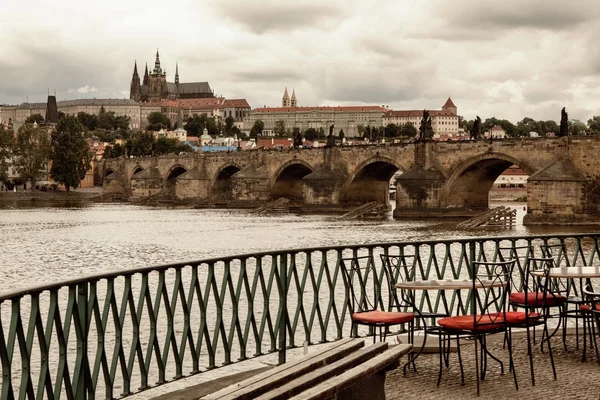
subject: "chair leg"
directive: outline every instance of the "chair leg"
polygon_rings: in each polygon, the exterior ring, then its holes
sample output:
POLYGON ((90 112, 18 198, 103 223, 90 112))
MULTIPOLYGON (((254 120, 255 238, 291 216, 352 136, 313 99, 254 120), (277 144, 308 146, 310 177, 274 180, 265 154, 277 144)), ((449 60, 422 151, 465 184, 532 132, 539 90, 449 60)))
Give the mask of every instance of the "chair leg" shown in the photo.
POLYGON ((445 346, 445 337, 444 340, 444 344, 442 344, 442 336, 441 333, 438 337, 439 361, 439 368, 437 384, 438 388, 440 384, 442 376, 443 360, 444 355, 443 354, 445 350, 444 348, 445 346))
MULTIPOLYGON (((549 336, 547 342, 548 354, 549 352, 552 367, 554 380, 557 380, 557 377, 555 365, 552 350, 549 336)), ((545 322, 544 324, 546 332, 547 332, 547 323, 545 322)))
MULTIPOLYGON (((530 369, 531 378, 532 386, 535 386, 534 366, 533 361, 533 351, 531 341, 530 327, 528 325, 526 329, 527 335, 527 350, 529 359, 530 369)), ((535 333, 535 328, 533 328, 534 330, 534 335, 535 333)))
POLYGON ((476 376, 477 397, 479 397, 480 393, 480 372, 479 368, 480 368, 479 364, 478 345, 479 340, 475 336, 474 345, 475 358, 476 376))
MULTIPOLYGON (((458 335, 456 336, 457 348, 457 353, 459 361, 459 364, 461 376, 461 385, 465 386, 464 374, 464 370, 463 366, 461 353, 460 348, 460 339, 458 335)), ((448 349, 448 353, 449 353, 451 337, 449 335, 448 339, 449 345, 448 349)))
MULTIPOLYGON (((586 327, 587 323, 587 315, 584 314, 586 313, 581 313, 583 320, 583 347, 582 362, 586 362, 587 350, 587 331, 586 327)), ((578 326, 578 322, 576 325, 578 326)), ((575 320, 578 321, 578 320, 579 319, 575 320)))
POLYGON ((600 365, 600 352, 598 348, 598 344, 597 341, 595 324, 592 317, 590 320, 591 332, 591 334, 596 355, 597 361, 600 365))
POLYGON ((563 323, 563 328, 562 333, 563 331, 562 339, 563 337, 563 341, 564 351, 568 351, 566 339, 567 333, 567 324, 566 313, 568 310, 566 303, 562 308, 561 306, 562 314, 560 319, 561 319, 563 323))
POLYGON ((509 362, 509 368, 511 372, 512 372, 516 390, 518 390, 518 384, 516 372, 514 365, 513 355, 512 348, 512 332, 510 328, 508 328, 504 335, 508 337, 509 362))

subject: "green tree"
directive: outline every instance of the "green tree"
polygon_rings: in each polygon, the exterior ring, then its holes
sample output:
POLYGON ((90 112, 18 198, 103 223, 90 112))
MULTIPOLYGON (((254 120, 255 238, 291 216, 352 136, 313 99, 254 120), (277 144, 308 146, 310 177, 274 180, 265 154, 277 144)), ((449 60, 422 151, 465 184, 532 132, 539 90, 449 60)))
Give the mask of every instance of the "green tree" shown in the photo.
POLYGON ((118 143, 117 143, 113 146, 112 155, 115 158, 120 157, 125 155, 125 147, 118 143))
POLYGON ((118 130, 127 130, 129 129, 130 121, 131 121, 129 116, 125 116, 121 115, 120 116, 116 116, 114 120, 114 125, 113 129, 118 130))
POLYGON ((274 133, 276 136, 280 137, 284 137, 286 132, 286 129, 284 120, 279 120, 275 122, 274 133))
POLYGON ((304 133, 304 135, 303 135, 306 140, 313 141, 319 138, 319 133, 316 129, 312 128, 308 128, 304 133))
POLYGON ((234 127, 234 123, 235 121, 233 117, 232 116, 228 116, 225 120, 225 133, 229 135, 232 134, 232 131, 234 127))
POLYGON ((529 117, 525 117, 525 118, 517 123, 516 130, 516 136, 523 137, 529 137, 531 132, 535 132, 541 134, 538 123, 533 119, 529 117))
POLYGON ((112 112, 106 112, 103 106, 101 106, 98 116, 98 122, 97 127, 101 129, 110 130, 114 130, 115 124, 115 113, 111 111, 112 112))
POLYGON ((257 137, 262 135, 262 131, 264 130, 264 123, 261 119, 257 119, 253 125, 250 132, 250 137, 256 139, 257 137))
POLYGON ((13 132, 5 128, 3 124, 0 124, 0 181, 5 182, 8 177, 8 173, 9 161, 12 153, 14 141, 14 136, 13 132))
POLYGON ((64 184, 68 193, 72 187, 76 189, 85 177, 87 171, 91 168, 90 163, 92 159, 92 155, 87 142, 83 135, 84 128, 76 117, 66 116, 58 122, 56 128, 52 133, 51 139, 52 149, 51 159, 52 165, 50 172, 51 177, 57 182, 64 184))
POLYGON ((359 137, 363 137, 363 136, 365 132, 365 126, 361 124, 360 124, 358 125, 357 126, 357 130, 359 137))
POLYGON ((98 125, 98 116, 96 115, 89 114, 85 112, 78 112, 77 117, 78 121, 89 131, 93 131, 97 129, 98 125))
POLYGON ((104 150, 103 157, 105 159, 109 159, 114 157, 113 152, 113 147, 111 146, 106 146, 104 150))
POLYGON ((340 129, 338 136, 340 139, 344 139, 345 138, 345 134, 343 130, 344 129, 340 129))
POLYGON ((152 133, 148 132, 149 133, 142 133, 133 137, 128 143, 131 143, 131 149, 128 155, 132 155, 137 157, 153 155, 154 150, 156 141, 152 133))
POLYGON ((28 123, 21 126, 16 137, 13 152, 14 157, 13 162, 20 177, 25 181, 29 181, 33 185, 38 178, 44 175, 50 153, 50 143, 47 130, 40 127, 36 127, 28 123))
POLYGON ((149 122, 146 129, 150 131, 158 131, 162 129, 171 129, 171 122, 169 118, 164 114, 160 112, 152 112, 148 114, 147 118, 149 122))
POLYGON ((578 120, 572 119, 574 120, 569 120, 568 123, 569 135, 577 136, 581 135, 585 135, 587 130, 587 126, 582 122, 578 120))
POLYGON ((209 135, 214 136, 219 135, 219 127, 214 117, 208 117, 205 115, 190 117, 184 128, 190 136, 201 136, 205 128, 207 129, 209 135))
POLYGON ((590 130, 592 134, 600 134, 600 116, 593 116, 592 118, 588 120, 587 128, 590 130))
POLYGON ((45 119, 41 114, 37 113, 35 114, 33 114, 26 118, 25 123, 29 123, 31 124, 35 123, 40 124, 45 121, 45 119))
POLYGON ((174 138, 160 137, 156 140, 155 151, 155 155, 168 154, 174 153, 177 154, 181 152, 187 152, 191 150, 190 147, 182 143, 178 139, 174 138))
POLYGON ((399 127, 399 136, 412 138, 416 136, 417 134, 417 130, 414 125, 408 122, 403 124, 399 127))
POLYGON ((399 127, 395 124, 394 123, 390 123, 384 128, 385 136, 385 137, 389 137, 391 138, 396 137, 399 135, 400 131, 399 127))

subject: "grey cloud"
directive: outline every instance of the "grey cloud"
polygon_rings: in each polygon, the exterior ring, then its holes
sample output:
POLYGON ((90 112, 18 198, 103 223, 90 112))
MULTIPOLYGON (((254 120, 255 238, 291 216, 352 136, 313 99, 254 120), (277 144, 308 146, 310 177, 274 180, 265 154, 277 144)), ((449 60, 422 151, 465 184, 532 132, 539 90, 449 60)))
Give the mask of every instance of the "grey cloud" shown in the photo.
POLYGON ((240 2, 233 0, 215 0, 212 5, 217 12, 221 16, 241 25, 246 29, 257 34, 261 34, 271 31, 282 31, 289 32, 297 29, 322 27, 345 16, 345 7, 317 1, 298 0, 294 1, 263 1, 261 5, 256 2, 240 2))
POLYGON ((450 3, 440 8, 440 14, 445 16, 449 25, 461 26, 471 28, 530 28, 559 30, 566 29, 585 22, 595 20, 598 15, 597 3, 592 0, 577 0, 577 6, 572 6, 561 0, 508 0, 488 2, 481 1, 475 2, 464 0, 459 0, 450 3))
POLYGON ((262 69, 257 70, 241 70, 235 73, 233 79, 239 81, 250 81, 273 82, 289 81, 288 82, 303 80, 303 74, 298 70, 286 69, 288 70, 262 69))

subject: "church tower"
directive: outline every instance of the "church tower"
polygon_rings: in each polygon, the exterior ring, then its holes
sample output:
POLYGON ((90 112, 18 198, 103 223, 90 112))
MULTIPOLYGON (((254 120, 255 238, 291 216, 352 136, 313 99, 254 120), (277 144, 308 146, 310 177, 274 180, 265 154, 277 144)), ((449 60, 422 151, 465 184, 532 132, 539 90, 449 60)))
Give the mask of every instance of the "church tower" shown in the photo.
POLYGON ((148 78, 148 101, 156 102, 166 98, 168 94, 167 88, 166 77, 166 72, 163 71, 161 67, 158 49, 157 50, 154 68, 148 78))
POLYGON ((289 107, 291 106, 290 99, 287 88, 286 86, 282 100, 282 107, 289 107))
POLYGON ((295 93, 295 89, 293 89, 293 92, 291 98, 291 107, 297 107, 297 101, 295 93))
POLYGON ((136 101, 141 101, 141 89, 140 78, 138 74, 137 67, 137 63, 135 60, 134 65, 134 69, 130 87, 130 99, 132 99, 136 101))
POLYGON ((442 110, 445 111, 452 113, 453 115, 457 115, 457 108, 455 104, 453 102, 450 97, 449 97, 445 104, 442 106, 442 110))

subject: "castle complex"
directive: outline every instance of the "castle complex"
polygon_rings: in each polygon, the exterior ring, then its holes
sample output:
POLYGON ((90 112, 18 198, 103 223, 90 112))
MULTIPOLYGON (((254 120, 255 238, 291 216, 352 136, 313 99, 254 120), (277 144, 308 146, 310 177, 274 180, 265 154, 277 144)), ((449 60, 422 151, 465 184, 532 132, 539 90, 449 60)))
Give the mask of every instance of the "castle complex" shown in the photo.
POLYGON ((200 98, 213 98, 214 94, 207 82, 180 83, 177 63, 174 82, 167 82, 166 71, 161 68, 159 53, 157 49, 154 69, 149 73, 147 63, 143 79, 141 82, 137 67, 137 62, 134 63, 134 69, 130 87, 130 99, 140 102, 157 102, 163 100, 170 100, 200 98))

